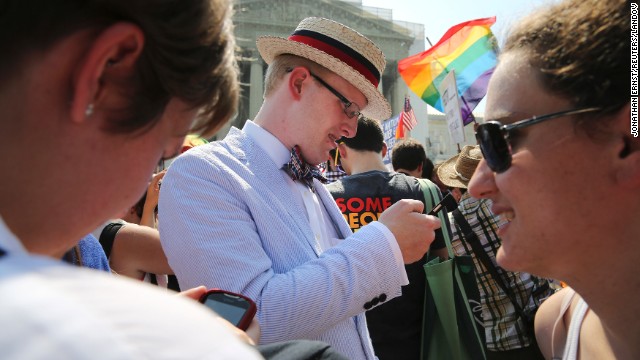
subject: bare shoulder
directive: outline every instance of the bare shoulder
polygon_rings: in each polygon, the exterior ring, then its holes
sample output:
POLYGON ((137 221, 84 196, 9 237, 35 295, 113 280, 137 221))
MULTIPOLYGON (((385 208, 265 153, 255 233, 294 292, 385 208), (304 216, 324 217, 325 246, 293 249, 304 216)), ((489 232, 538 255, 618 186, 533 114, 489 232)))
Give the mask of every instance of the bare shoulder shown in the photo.
POLYGON ((563 302, 565 298, 574 294, 573 290, 569 288, 564 288, 555 293, 542 303, 536 314, 535 321, 535 333, 538 344, 545 358, 550 359, 552 355, 555 346, 555 350, 556 354, 563 349, 566 340, 568 325, 568 321, 570 318, 570 310, 563 314, 561 314, 563 302))
POLYGON ((611 336, 607 334, 599 316, 593 311, 590 308, 583 321, 580 331, 579 353, 581 360, 587 360, 596 359, 600 360, 611 359, 621 359, 626 357, 624 356, 617 356, 612 349, 612 345, 609 340, 611 336))

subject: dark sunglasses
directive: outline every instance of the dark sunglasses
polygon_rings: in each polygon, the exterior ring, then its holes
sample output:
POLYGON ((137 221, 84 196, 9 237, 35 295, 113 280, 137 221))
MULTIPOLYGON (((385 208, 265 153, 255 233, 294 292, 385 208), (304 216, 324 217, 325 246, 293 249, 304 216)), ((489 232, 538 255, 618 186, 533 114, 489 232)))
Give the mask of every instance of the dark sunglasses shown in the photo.
POLYGON ((553 113, 522 120, 508 125, 504 125, 498 121, 489 121, 477 126, 475 133, 476 138, 487 164, 491 170, 497 173, 502 173, 510 168, 512 160, 512 153, 510 141, 510 133, 514 130, 530 126, 548 120, 561 117, 591 112, 600 111, 602 108, 585 108, 575 109, 553 113))

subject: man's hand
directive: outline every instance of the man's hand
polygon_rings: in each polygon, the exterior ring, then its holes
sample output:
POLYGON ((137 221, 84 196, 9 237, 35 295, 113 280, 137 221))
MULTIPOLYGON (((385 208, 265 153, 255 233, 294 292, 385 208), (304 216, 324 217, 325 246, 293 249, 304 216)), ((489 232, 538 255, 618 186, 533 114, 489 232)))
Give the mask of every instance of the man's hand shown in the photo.
POLYGON ((421 201, 415 200, 405 199, 397 202, 383 212, 380 216, 378 221, 385 225, 394 235, 402 253, 403 259, 405 264, 409 264, 420 260, 428 250, 435 237, 435 230, 441 227, 440 220, 436 217, 422 214, 424 205, 421 201))

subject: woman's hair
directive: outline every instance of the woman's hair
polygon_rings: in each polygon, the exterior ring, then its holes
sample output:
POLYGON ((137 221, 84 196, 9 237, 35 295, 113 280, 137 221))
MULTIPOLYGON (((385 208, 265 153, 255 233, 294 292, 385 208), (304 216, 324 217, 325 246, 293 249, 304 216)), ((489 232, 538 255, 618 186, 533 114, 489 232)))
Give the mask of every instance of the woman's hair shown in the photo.
POLYGON ((545 8, 524 19, 510 33, 503 49, 503 53, 516 51, 529 58, 531 65, 538 70, 542 85, 552 92, 568 99, 577 107, 601 107, 608 113, 612 113, 620 109, 630 101, 629 57, 630 51, 630 3, 624 0, 568 0, 545 8))
POLYGON ((109 132, 127 132, 148 129, 157 122, 171 98, 178 98, 192 107, 201 109, 198 120, 194 125, 194 131, 212 132, 236 112, 239 87, 234 51, 235 44, 230 16, 232 8, 227 0, 0 0, 0 41, 4 51, 0 59, 0 79, 5 79, 19 73, 24 63, 32 56, 38 56, 67 36, 84 29, 96 29, 95 36, 103 29, 118 22, 132 23, 140 27, 145 37, 144 48, 137 62, 135 73, 119 85, 123 94, 129 101, 124 109, 111 109, 109 132))

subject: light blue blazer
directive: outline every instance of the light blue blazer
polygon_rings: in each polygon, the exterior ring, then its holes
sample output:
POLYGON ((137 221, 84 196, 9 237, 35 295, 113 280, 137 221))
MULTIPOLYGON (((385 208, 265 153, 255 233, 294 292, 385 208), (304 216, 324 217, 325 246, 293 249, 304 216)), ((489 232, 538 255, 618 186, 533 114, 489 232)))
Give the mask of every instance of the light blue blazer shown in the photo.
POLYGON ((242 131, 233 128, 224 140, 193 148, 174 161, 163 180, 159 204, 159 227, 162 245, 183 290, 201 285, 242 293, 256 301, 262 334, 260 340, 262 344, 295 339, 313 339, 327 342, 350 359, 375 359, 364 316, 365 307, 370 308, 401 295, 402 273, 404 269, 398 264, 379 224, 366 226, 353 234, 331 196, 321 183, 315 180, 315 190, 342 239, 333 247, 320 254, 303 204, 297 200, 277 164, 242 131))

